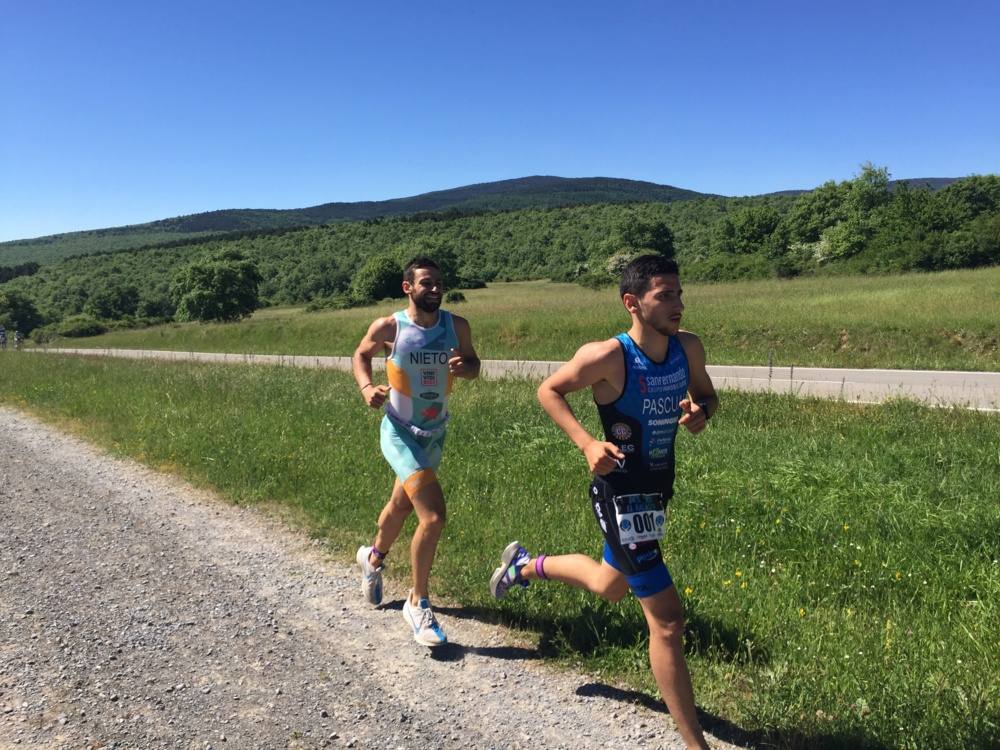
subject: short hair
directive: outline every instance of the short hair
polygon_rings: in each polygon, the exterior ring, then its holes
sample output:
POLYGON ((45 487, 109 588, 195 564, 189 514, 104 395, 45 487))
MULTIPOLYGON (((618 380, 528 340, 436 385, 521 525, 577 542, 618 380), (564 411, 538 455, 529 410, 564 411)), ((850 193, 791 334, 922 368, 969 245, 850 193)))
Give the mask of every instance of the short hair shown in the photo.
POLYGON ((425 269, 432 268, 439 271, 441 270, 437 263, 429 257, 423 256, 419 256, 410 260, 405 266, 403 276, 406 282, 413 284, 415 276, 414 271, 418 269, 425 269))
POLYGON ((676 261, 661 255, 650 254, 638 257, 629 262, 623 270, 619 287, 620 297, 627 293, 641 297, 649 288, 653 277, 663 275, 679 275, 679 270, 676 261))

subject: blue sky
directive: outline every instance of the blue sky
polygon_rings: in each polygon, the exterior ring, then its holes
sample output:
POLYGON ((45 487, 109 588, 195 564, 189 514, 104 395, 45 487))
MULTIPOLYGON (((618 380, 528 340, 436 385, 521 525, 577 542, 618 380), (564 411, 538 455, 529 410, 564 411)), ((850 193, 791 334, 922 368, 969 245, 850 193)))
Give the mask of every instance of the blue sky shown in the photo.
POLYGON ((377 200, 532 174, 633 178, 726 195, 755 194, 851 178, 865 160, 888 168, 894 177, 955 176, 1000 171, 1000 4, 993 2, 643 2, 439 2, 173 1, 156 3, 0 0, 0 240, 135 223, 221 208, 295 208, 333 201, 377 200))

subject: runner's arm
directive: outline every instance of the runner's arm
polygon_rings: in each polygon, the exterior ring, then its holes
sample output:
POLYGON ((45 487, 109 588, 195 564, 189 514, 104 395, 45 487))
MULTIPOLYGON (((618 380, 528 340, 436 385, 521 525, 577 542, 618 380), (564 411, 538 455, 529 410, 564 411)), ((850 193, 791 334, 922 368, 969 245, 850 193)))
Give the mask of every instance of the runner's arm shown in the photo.
POLYGON ((706 353, 701 341, 695 334, 682 330, 678 336, 687 357, 689 372, 688 398, 682 400, 681 407, 684 413, 678 422, 694 434, 704 429, 708 419, 719 407, 719 400, 706 367, 706 353))
POLYGON ((368 405, 374 408, 380 408, 388 395, 388 386, 373 384, 373 378, 372 361, 375 355, 385 351, 387 343, 395 336, 395 319, 390 316, 377 319, 372 323, 356 349, 352 358, 352 368, 355 379, 362 396, 368 405))
POLYGON ((455 376, 471 380, 479 376, 481 368, 481 362, 476 353, 472 343, 471 327, 466 319, 453 315, 453 321, 456 334, 458 338, 458 348, 451 351, 448 364, 450 372, 455 376))
POLYGON ((595 439, 576 418, 566 398, 567 394, 592 386, 608 378, 612 373, 615 361, 620 358, 620 349, 616 340, 601 342, 592 342, 581 347, 570 361, 563 365, 539 386, 537 396, 542 407, 550 417, 567 435, 584 455, 592 472, 603 475, 614 469, 616 459, 623 460, 626 456, 613 444, 595 439))

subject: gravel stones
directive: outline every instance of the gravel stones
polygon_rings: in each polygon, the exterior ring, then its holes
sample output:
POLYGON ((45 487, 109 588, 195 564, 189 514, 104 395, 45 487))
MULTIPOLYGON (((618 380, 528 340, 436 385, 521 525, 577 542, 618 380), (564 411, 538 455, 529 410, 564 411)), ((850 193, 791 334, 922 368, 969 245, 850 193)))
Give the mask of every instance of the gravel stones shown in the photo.
POLYGON ((528 649, 507 647, 501 629, 465 618, 442 618, 454 642, 435 654, 413 642, 398 612, 404 591, 387 591, 387 605, 377 611, 362 603, 354 570, 327 558, 303 536, 254 511, 231 506, 172 477, 106 455, 19 412, 0 407, 0 530, 0 746, 19 748, 317 748, 321 747, 448 748, 588 748, 683 747, 662 713, 634 707, 623 721, 621 701, 575 692, 590 679, 535 664, 528 649))

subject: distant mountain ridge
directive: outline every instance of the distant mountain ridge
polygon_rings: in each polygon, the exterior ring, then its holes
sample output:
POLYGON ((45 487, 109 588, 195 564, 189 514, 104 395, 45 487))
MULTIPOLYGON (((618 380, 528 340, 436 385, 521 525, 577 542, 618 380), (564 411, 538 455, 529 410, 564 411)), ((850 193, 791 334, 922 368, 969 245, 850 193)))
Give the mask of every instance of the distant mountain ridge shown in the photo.
POLYGON ((427 212, 505 210, 599 203, 644 202, 666 202, 704 197, 704 194, 671 186, 633 180, 609 178, 567 178, 548 176, 532 176, 523 178, 476 184, 383 201, 334 202, 301 209, 274 210, 234 209, 202 213, 153 222, 148 226, 176 227, 179 231, 239 231, 261 228, 261 223, 273 222, 280 226, 310 226, 345 220, 361 220, 401 216, 427 212))
MULTIPOLYGON (((383 201, 333 202, 300 209, 224 209, 169 218, 141 224, 66 233, 0 243, 0 267, 26 262, 49 263, 74 255, 131 249, 208 237, 259 231, 276 231, 341 222, 400 217, 428 213, 464 214, 534 208, 545 208, 602 203, 629 203, 670 202, 722 196, 643 181, 607 177, 569 178, 554 176, 531 176, 522 178, 475 184, 383 201)), ((958 178, 919 178, 897 181, 939 189, 958 178)), ((798 195, 809 190, 787 190, 775 194, 798 195)))
POLYGON ((424 213, 453 212, 458 214, 603 203, 664 202, 710 197, 706 194, 667 185, 617 178, 567 178, 552 176, 531 176, 523 178, 476 184, 383 201, 335 202, 299 209, 225 209, 175 217, 142 224, 82 231, 0 243, 0 266, 27 261, 50 262, 70 255, 127 249, 206 236, 245 232, 278 230, 321 225, 336 222, 398 217, 424 213))

